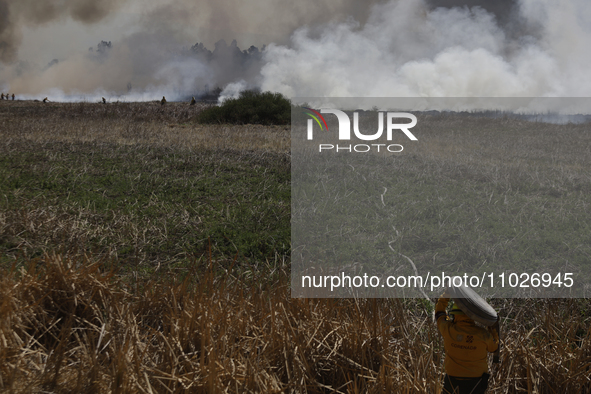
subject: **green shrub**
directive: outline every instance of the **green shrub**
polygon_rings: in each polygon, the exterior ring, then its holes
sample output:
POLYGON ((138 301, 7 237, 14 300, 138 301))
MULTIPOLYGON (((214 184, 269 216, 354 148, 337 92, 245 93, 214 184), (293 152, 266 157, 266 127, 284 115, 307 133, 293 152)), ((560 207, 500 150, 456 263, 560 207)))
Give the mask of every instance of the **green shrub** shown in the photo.
POLYGON ((221 105, 204 110, 197 119, 198 123, 217 124, 251 124, 274 125, 285 125, 290 123, 291 115, 291 108, 290 101, 280 93, 266 92, 260 92, 249 90, 240 93, 240 97, 228 99, 221 105))

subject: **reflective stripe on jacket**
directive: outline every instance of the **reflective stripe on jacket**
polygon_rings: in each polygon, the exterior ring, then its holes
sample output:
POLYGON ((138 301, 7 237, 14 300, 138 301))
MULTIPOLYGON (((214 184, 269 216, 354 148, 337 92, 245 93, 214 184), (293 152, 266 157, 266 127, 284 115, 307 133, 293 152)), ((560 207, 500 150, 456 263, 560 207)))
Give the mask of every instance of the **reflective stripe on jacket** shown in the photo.
POLYGON ((451 376, 458 377, 479 377, 488 372, 487 353, 496 351, 498 345, 498 335, 491 334, 487 329, 477 326, 473 320, 464 315, 456 315, 453 321, 447 316, 446 309, 449 302, 449 298, 440 297, 438 301, 435 310, 435 316, 438 328, 443 337, 446 355, 444 364, 446 373, 451 376))

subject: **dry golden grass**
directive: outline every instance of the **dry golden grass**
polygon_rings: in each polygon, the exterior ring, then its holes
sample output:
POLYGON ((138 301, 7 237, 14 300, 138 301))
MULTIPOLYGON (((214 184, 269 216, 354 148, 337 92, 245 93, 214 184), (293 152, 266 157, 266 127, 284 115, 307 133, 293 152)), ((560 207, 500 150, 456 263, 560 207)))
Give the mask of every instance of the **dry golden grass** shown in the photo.
POLYGON ((169 103, 162 107, 159 102, 147 103, 114 103, 110 104, 82 103, 42 103, 17 101, 15 102, 0 102, 0 138, 7 140, 24 140, 39 143, 51 142, 112 143, 124 145, 147 145, 155 147, 169 147, 189 149, 242 150, 288 152, 290 147, 289 126, 279 126, 244 125, 240 126, 222 125, 199 125, 194 120, 198 113, 209 105, 205 104, 190 106, 186 103, 169 103))
MULTIPOLYGON (((192 274, 183 281, 126 283, 117 280, 113 272, 103 272, 100 264, 87 259, 69 259, 54 255, 29 263, 27 270, 4 272, 0 285, 0 391, 15 393, 47 392, 58 393, 215 393, 219 392, 290 393, 437 393, 442 379, 442 342, 425 303, 401 300, 291 299, 285 275, 274 284, 260 278, 235 277, 230 270, 224 276, 214 276, 215 262, 196 280, 192 274)), ((570 300, 518 301, 496 300, 496 307, 505 315, 501 364, 493 364, 490 392, 580 393, 590 389, 591 339, 588 328, 591 315, 589 303, 570 300)))
MULTIPOLYGON (((195 260, 179 280, 172 266, 154 270, 152 278, 110 271, 118 262, 115 255, 101 254, 104 260, 81 253, 82 248, 26 260, 12 268, 0 267, 0 392, 15 393, 344 393, 439 393, 443 372, 443 343, 432 321, 432 304, 424 300, 376 299, 291 299, 289 289, 289 264, 282 261, 269 267, 263 261, 249 269, 230 267, 232 261, 211 258, 195 260)), ((201 108, 179 103, 107 104, 49 104, 0 101, 0 136, 5 150, 25 148, 27 140, 32 143, 88 143, 93 147, 132 145, 180 149, 288 153, 290 142, 286 127, 232 126, 200 126, 191 121, 201 108)), ((501 364, 492 366, 491 393, 591 393, 591 303, 587 300, 496 300, 491 301, 503 318, 501 364)), ((128 227, 135 223, 121 215, 108 226, 90 208, 80 207, 68 212, 40 199, 25 201, 20 209, 0 212, 0 229, 15 239, 0 239, 25 250, 32 240, 63 240, 64 244, 84 245, 91 238, 104 238, 117 228, 117 219, 129 224, 121 234, 140 240, 144 229, 128 227)), ((433 128, 412 154, 427 156, 447 171, 482 174, 483 163, 475 148, 509 151, 510 155, 494 155, 515 164, 515 172, 505 171, 499 182, 530 175, 554 181, 557 169, 565 174, 564 182, 589 185, 581 168, 569 167, 569 149, 580 159, 586 144, 565 139, 556 148, 555 167, 541 162, 539 173, 519 172, 519 160, 529 160, 527 146, 536 146, 535 132, 512 146, 509 129, 506 146, 482 146, 477 138, 463 146, 449 144, 446 137, 433 128)), ((482 175, 496 181, 494 166, 482 175)), ((158 233, 147 241, 163 241, 158 233)), ((162 226, 145 227, 156 233, 162 226)))

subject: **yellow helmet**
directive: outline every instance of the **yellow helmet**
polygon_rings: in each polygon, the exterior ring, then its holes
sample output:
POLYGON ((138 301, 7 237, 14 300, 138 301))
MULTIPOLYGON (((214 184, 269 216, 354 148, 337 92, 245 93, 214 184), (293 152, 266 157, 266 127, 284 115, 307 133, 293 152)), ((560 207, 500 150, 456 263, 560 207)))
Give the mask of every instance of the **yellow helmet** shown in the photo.
POLYGON ((451 305, 451 309, 449 313, 449 314, 454 316, 457 315, 465 315, 465 313, 452 301, 451 305))

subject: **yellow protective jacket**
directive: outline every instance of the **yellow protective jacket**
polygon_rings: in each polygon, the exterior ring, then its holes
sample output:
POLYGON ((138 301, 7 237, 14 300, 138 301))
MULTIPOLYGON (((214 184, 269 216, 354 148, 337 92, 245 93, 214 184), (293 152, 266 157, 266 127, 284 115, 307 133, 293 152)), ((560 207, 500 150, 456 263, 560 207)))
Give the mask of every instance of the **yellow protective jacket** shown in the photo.
POLYGON ((456 315, 454 321, 450 320, 446 312, 446 309, 449 302, 449 298, 440 297, 436 305, 435 312, 435 317, 438 328, 443 337, 446 355, 444 365, 446 373, 451 376, 458 377, 479 377, 488 372, 487 353, 496 351, 499 341, 496 331, 490 332, 487 329, 477 326, 474 321, 465 315, 456 315))

